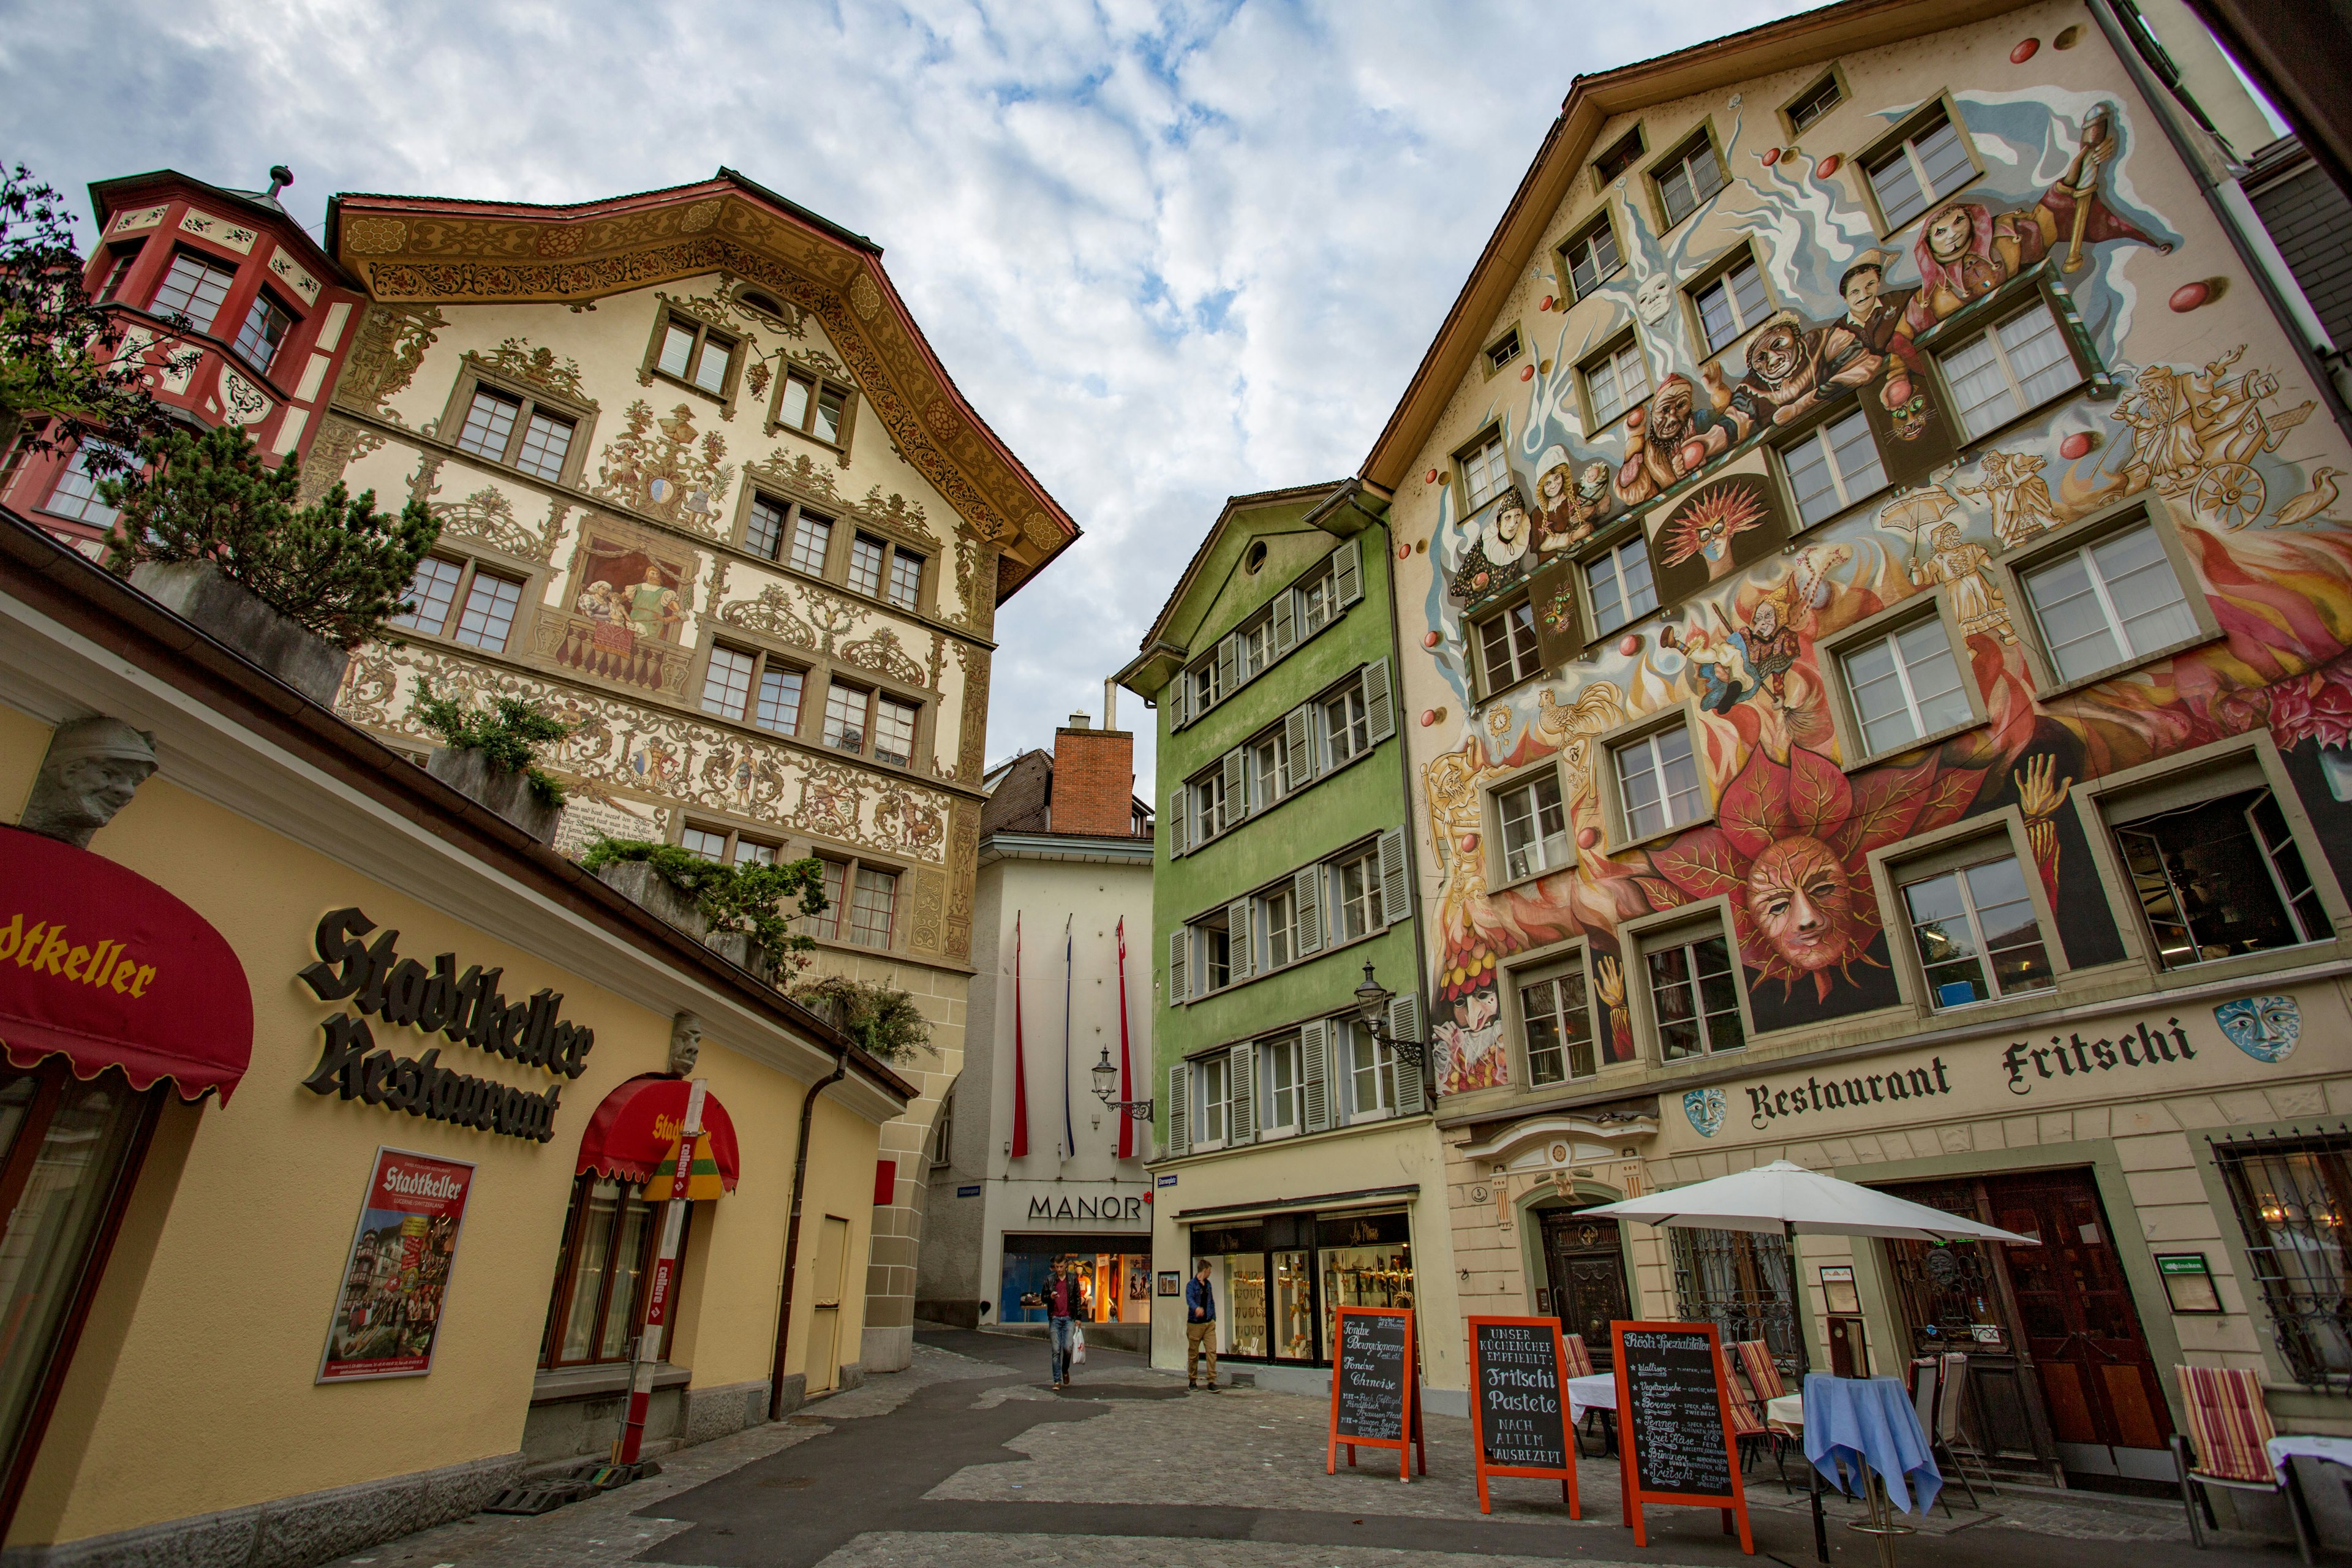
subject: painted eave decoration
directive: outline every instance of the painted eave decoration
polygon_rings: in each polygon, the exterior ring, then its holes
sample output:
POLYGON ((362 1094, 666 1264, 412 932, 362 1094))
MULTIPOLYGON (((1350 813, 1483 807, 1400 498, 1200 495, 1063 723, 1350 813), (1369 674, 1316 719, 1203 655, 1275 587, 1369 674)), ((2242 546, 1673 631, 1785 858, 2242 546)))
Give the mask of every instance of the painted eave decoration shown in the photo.
MULTIPOLYGON (((592 1173, 639 1184, 656 1184, 658 1173, 660 1192, 648 1197, 658 1202, 668 1196, 665 1160, 674 1163, 691 1088, 685 1079, 647 1075, 619 1085, 599 1105, 583 1133, 575 1174, 592 1173)), ((733 1192, 740 1176, 739 1145, 730 1115, 716 1095, 705 1093, 702 1137, 698 1140, 687 1197, 698 1198, 733 1192)))
POLYGON ((379 300, 588 304, 602 297, 719 270, 745 279, 819 316, 900 452, 1000 553, 999 603, 1078 537, 1078 526, 985 423, 949 376, 887 277, 873 244, 810 215, 730 170, 698 184, 562 206, 347 193, 329 203, 328 247, 379 300))
POLYGON ((254 1025, 252 994, 239 959, 226 939, 199 913, 164 888, 102 856, 20 829, 0 827, 0 864, 9 868, 0 897, 0 1043, 11 1065, 27 1070, 57 1056, 85 1081, 115 1068, 141 1092, 169 1078, 181 1098, 192 1102, 217 1090, 225 1106, 250 1062, 254 1025))

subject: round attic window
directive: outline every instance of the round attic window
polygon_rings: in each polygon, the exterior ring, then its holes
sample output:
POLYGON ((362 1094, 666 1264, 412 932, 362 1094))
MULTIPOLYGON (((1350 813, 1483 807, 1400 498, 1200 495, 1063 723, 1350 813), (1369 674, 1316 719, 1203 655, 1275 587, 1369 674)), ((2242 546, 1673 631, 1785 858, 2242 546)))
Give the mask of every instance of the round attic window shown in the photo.
POLYGON ((1267 554, 1267 547, 1264 541, 1254 542, 1245 555, 1244 571, 1254 574, 1263 566, 1267 554))
POLYGON ((769 317, 781 318, 785 314, 782 306, 771 295, 757 290, 747 290, 739 295, 738 302, 745 308, 769 317))

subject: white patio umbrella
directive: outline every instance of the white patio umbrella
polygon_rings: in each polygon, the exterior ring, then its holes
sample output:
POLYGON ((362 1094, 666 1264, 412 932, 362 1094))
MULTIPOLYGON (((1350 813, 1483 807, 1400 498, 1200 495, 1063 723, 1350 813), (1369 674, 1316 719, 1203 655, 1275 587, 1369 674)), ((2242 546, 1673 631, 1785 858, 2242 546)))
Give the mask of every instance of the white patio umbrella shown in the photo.
MULTIPOLYGON (((1579 1212, 1672 1227, 1780 1233, 1790 1241, 1790 1288, 1800 1298, 1791 1303, 1801 1389, 1810 1363, 1801 1319, 1801 1280, 1795 1270, 1794 1238, 1799 1234, 1854 1236, 1935 1241, 1989 1241, 2036 1246, 2039 1239, 1979 1223, 1780 1160, 1749 1170, 1579 1212)), ((1811 1500, 1817 1554, 1825 1564, 1829 1560, 1817 1475, 1811 1500)))

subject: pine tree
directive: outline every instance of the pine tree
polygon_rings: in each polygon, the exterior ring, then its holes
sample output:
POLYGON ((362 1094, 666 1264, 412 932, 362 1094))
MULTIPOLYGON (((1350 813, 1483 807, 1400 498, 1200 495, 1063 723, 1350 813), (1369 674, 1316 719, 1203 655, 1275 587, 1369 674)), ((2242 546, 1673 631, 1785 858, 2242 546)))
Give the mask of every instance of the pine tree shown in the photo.
POLYGON ((141 441, 143 474, 101 483, 100 494, 121 513, 106 564, 124 576, 138 563, 208 561, 289 618, 347 648, 377 633, 387 617, 405 607, 417 563, 438 535, 439 524, 422 503, 412 499, 398 515, 376 512, 373 489, 352 499, 339 480, 319 502, 299 510, 299 464, 289 453, 276 469, 268 469, 243 427, 228 424, 194 436, 181 428, 141 441))

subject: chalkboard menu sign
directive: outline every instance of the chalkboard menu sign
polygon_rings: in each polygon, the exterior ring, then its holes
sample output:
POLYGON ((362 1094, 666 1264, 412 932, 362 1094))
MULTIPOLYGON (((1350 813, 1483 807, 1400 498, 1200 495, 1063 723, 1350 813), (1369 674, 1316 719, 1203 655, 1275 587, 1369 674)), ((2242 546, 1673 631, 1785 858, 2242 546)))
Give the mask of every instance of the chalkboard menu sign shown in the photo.
MULTIPOLYGON (((1413 1316, 1411 1310, 1344 1307, 1338 1308, 1329 1433, 1327 1444, 1327 1473, 1336 1473, 1338 1447, 1346 1445, 1352 1468, 1357 1446, 1398 1448, 1400 1455, 1400 1478, 1406 1480, 1410 1452, 1422 1449, 1417 1369, 1413 1348, 1413 1316)), ((1420 1462, 1425 1475, 1425 1454, 1420 1462)))
POLYGON ((1728 1394, 1717 1327, 1710 1323, 1617 1321, 1611 1324, 1616 1365, 1626 1522, 1634 1529, 1636 1546, 1646 1545, 1641 1506, 1647 1502, 1719 1507, 1728 1533, 1735 1519, 1744 1552, 1754 1553, 1729 1415, 1728 1394))
POLYGON ((1572 1518, 1580 1518, 1566 1399, 1564 1348, 1557 1319, 1473 1317, 1468 1320, 1476 1477, 1482 1512, 1491 1512, 1487 1478, 1501 1475, 1559 1479, 1572 1518))

